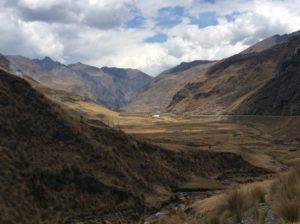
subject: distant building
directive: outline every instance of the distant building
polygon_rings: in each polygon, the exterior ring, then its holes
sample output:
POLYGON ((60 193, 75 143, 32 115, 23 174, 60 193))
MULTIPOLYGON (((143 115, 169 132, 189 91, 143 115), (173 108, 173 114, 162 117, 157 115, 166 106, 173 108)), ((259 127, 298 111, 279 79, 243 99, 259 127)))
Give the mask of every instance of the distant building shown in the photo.
POLYGON ((155 114, 151 117, 156 118, 160 118, 160 115, 159 114, 155 114))

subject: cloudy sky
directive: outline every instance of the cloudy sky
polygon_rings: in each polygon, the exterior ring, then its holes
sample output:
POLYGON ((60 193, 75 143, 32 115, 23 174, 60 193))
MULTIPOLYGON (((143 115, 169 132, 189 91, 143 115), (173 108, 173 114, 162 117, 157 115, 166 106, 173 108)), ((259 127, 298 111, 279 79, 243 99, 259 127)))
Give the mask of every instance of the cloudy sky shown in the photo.
POLYGON ((272 35, 289 33, 300 29, 300 0, 0 0, 0 53, 5 54, 20 54, 32 58, 42 58, 46 55, 66 64, 80 61, 99 67, 106 66, 127 67, 136 68, 155 76, 162 71, 183 61, 190 61, 198 59, 220 59, 239 52, 255 42, 272 35))

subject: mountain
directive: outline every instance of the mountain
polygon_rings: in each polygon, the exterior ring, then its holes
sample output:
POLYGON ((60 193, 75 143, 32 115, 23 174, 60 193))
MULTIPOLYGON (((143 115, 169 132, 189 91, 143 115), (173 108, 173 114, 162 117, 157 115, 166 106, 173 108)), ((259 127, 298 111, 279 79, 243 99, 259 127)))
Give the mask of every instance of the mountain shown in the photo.
POLYGON ((300 115, 300 46, 300 37, 296 37, 289 40, 285 47, 291 49, 290 52, 277 68, 276 75, 260 89, 248 98, 241 103, 241 105, 233 112, 237 114, 280 115, 300 115))
POLYGON ((183 62, 180 64, 168 70, 163 72, 163 74, 170 74, 174 73, 179 74, 177 73, 181 72, 191 69, 191 68, 199 65, 203 65, 212 63, 214 61, 202 60, 194 60, 196 61, 188 62, 183 62))
POLYGON ((125 108, 126 111, 133 112, 147 112, 151 111, 154 112, 161 111, 165 111, 170 102, 175 94, 182 88, 189 83, 196 79, 200 77, 201 72, 204 72, 210 65, 214 63, 213 61, 195 61, 191 62, 184 62, 177 66, 161 73, 160 75, 156 77, 146 86, 144 90, 136 95, 125 108))
POLYGON ((127 104, 136 93, 143 89, 143 88, 151 79, 151 77, 141 71, 130 69, 109 68, 105 67, 101 69, 80 63, 67 66, 58 62, 52 60, 51 58, 47 57, 41 60, 37 59, 31 60, 22 56, 7 56, 14 71, 18 71, 31 77, 42 83, 44 85, 54 89, 66 91, 90 98, 109 108, 115 109, 119 109, 127 104))
POLYGON ((271 48, 278 44, 282 43, 287 40, 288 36, 289 35, 275 35, 271 37, 270 37, 259 42, 253 45, 240 53, 241 54, 258 53, 262 52, 263 51, 271 48))
POLYGON ((4 68, 9 70, 9 63, 5 56, 4 57, 1 53, 0 55, 0 67, 4 68))
POLYGON ((263 51, 271 48, 275 46, 276 45, 286 42, 290 37, 299 35, 300 33, 300 31, 296 31, 298 32, 291 33, 291 34, 277 35, 272 36, 261 41, 253 45, 240 53, 240 54, 244 54, 255 53, 253 52, 259 53, 263 51))
POLYGON ((298 73, 299 69, 295 64, 294 60, 297 60, 296 50, 300 45, 300 32, 296 32, 291 34, 281 36, 277 35, 262 41, 256 44, 237 55, 215 62, 209 64, 197 66, 187 70, 179 72, 172 76, 162 74, 155 78, 147 89, 135 97, 127 107, 128 111, 138 111, 141 109, 136 106, 142 102, 150 103, 152 107, 146 107, 148 111, 154 111, 154 105, 159 105, 159 110, 167 112, 192 115, 203 114, 249 114, 282 115, 299 115, 299 89, 297 86, 299 77, 298 73), (179 81, 183 76, 183 81, 178 85, 179 81), (172 80, 166 82, 166 77, 172 80))
POLYGON ((34 89, 22 78, 15 76, 0 67, 0 175, 1 189, 0 206, 1 210, 0 223, 78 223, 103 222, 108 219, 113 222, 122 218, 131 223, 137 221, 140 216, 151 209, 159 206, 171 197, 171 189, 181 183, 191 175, 198 176, 231 177, 237 174, 256 175, 264 171, 254 167, 245 161, 239 156, 231 153, 198 151, 172 152, 135 139, 119 131, 112 129, 100 122, 88 124, 84 116, 55 103, 46 98, 44 94, 34 89))
POLYGON ((119 109, 127 105, 130 100, 140 91, 151 81, 151 77, 144 73, 140 71, 135 69, 131 69, 111 68, 107 67, 99 68, 82 64, 77 62, 77 64, 69 65, 68 67, 79 74, 91 78, 98 83, 95 86, 97 94, 95 100, 100 103, 109 108, 115 109, 119 109))

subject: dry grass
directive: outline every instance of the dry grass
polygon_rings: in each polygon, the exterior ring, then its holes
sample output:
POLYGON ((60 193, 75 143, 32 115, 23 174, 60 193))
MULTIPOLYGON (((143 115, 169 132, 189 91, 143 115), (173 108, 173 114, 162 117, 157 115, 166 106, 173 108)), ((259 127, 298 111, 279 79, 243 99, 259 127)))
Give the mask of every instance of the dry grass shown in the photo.
POLYGON ((289 223, 298 223, 300 220, 300 208, 299 201, 287 200, 283 199, 279 199, 278 202, 275 203, 274 208, 274 212, 275 214, 278 218, 279 219, 289 223))
POLYGON ((264 224, 266 219, 267 213, 266 207, 272 208, 269 212, 269 216, 274 217, 277 223, 300 223, 300 169, 293 169, 290 171, 280 175, 280 177, 273 180, 244 185, 233 188, 226 193, 214 196, 213 197, 198 201, 191 206, 195 214, 193 214, 194 219, 204 223, 212 224, 241 223, 245 218, 249 220, 251 218, 255 224, 264 224), (206 217, 204 218, 198 218, 196 217, 206 217))
POLYGON ((75 217, 80 221, 90 216, 94 217, 108 215, 115 217, 117 212, 122 211, 127 220, 137 220, 139 216, 169 199, 171 188, 181 184, 189 177, 193 175, 203 176, 208 173, 216 176, 228 171, 235 173, 242 170, 242 172, 258 173, 262 171, 250 165, 234 154, 206 152, 199 151, 174 153, 143 141, 139 141, 119 130, 115 130, 100 122, 89 124, 90 119, 83 114, 72 112, 50 101, 34 89, 25 81, 0 70, 0 187, 1 191, 0 204, 1 213, 0 223, 26 224, 31 223, 55 223, 58 219, 60 224, 75 217))
POLYGON ((274 140, 288 138, 289 141, 294 141, 299 131, 299 117, 295 117, 289 118, 283 117, 237 116, 208 116, 186 117, 180 117, 172 115, 163 115, 158 119, 153 118, 150 113, 119 113, 109 110, 98 104, 92 101, 60 91, 49 90, 42 88, 41 90, 50 98, 72 110, 74 112, 81 114, 94 124, 99 120, 110 126, 120 129, 133 136, 161 146, 173 151, 185 151, 190 149, 197 150, 206 150, 232 152, 237 153, 242 155, 243 159, 256 166, 278 172, 282 167, 281 163, 285 163, 296 158, 300 158, 300 152, 290 152, 289 149, 296 150, 298 145, 286 144, 282 144, 274 140), (288 131, 289 135, 285 135, 288 131))
POLYGON ((192 214, 194 220, 198 220, 199 223, 217 223, 221 224, 234 223, 240 223, 246 213, 251 212, 253 219, 253 223, 258 224, 264 223, 265 218, 266 214, 265 210, 260 207, 267 200, 268 196, 268 190, 272 184, 274 180, 268 180, 262 182, 252 183, 233 187, 225 192, 202 200, 197 201, 189 207, 194 211, 193 216, 192 214))
POLYGON ((227 193, 227 196, 224 202, 224 207, 219 209, 225 211, 229 211, 230 215, 234 219, 236 223, 240 223, 242 220, 242 216, 244 211, 249 208, 250 202, 248 195, 238 187, 235 187, 227 193))
POLYGON ((250 190, 250 195, 252 199, 259 203, 264 203, 266 199, 266 192, 263 187, 259 186, 255 186, 251 189, 250 190))
POLYGON ((228 219, 229 219, 231 215, 230 211, 226 210, 222 210, 224 211, 219 211, 219 214, 217 214, 214 212, 209 213, 205 219, 204 223, 207 224, 226 224, 228 223, 228 219))
POLYGON ((274 200, 273 209, 274 213, 278 220, 288 222, 295 223, 300 221, 300 168, 294 169, 288 173, 280 176, 279 180, 273 187, 273 196, 274 200))

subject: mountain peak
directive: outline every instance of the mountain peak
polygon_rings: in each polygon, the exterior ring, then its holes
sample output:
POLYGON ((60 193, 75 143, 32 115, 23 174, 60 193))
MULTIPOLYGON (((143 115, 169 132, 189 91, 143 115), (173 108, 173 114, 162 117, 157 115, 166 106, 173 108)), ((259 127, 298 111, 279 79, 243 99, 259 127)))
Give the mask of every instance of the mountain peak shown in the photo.
POLYGON ((47 56, 42 59, 33 59, 32 61, 36 64, 37 64, 47 70, 51 70, 60 66, 64 66, 64 65, 57 61, 55 61, 51 58, 48 56, 47 56))
POLYGON ((215 62, 216 61, 202 60, 194 60, 196 61, 187 62, 183 62, 176 66, 162 73, 165 74, 169 74, 173 73, 182 72, 187 70, 193 67, 197 66, 211 63, 215 62))
POLYGON ((45 56, 43 60, 42 58, 42 61, 54 62, 49 56, 45 56))
POLYGON ((146 74, 134 69, 111 68, 107 67, 101 68, 92 66, 79 62, 73 64, 65 65, 57 61, 53 61, 49 56, 42 59, 26 60, 22 60, 18 57, 12 57, 15 65, 22 73, 27 74, 38 81, 45 86, 55 89, 62 90, 68 89, 68 91, 85 97, 88 97, 97 102, 110 108, 118 109, 126 105, 131 100, 134 95, 148 84, 151 79, 151 77, 146 74))

